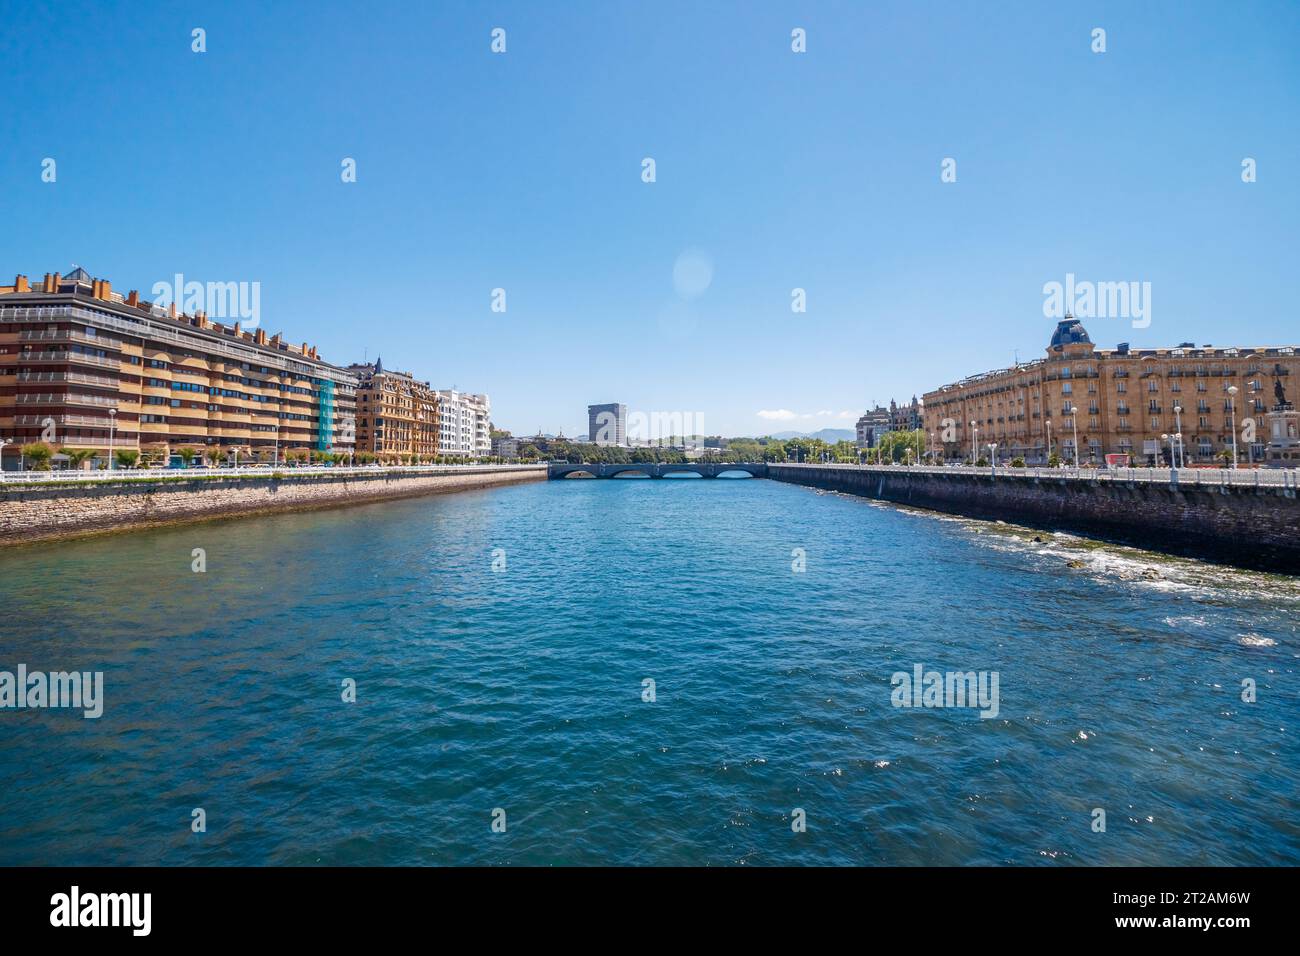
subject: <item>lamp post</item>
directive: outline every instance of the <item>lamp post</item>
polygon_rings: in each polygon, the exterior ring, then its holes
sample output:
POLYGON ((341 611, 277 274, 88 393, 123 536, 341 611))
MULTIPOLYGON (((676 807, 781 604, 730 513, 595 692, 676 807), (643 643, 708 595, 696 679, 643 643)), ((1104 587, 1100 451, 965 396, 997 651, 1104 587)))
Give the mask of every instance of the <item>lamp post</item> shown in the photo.
POLYGON ((977 463, 978 435, 978 428, 975 421, 973 419, 970 423, 972 430, 972 467, 975 467, 977 463))
POLYGON ((1080 467, 1079 446, 1077 431, 1077 407, 1071 404, 1070 409, 1074 449, 1075 465, 1077 471, 1080 467))
POLYGON ((111 407, 107 410, 110 417, 110 437, 108 451, 108 469, 112 470, 114 466, 114 450, 115 422, 117 411, 116 407, 111 407))
POLYGON ((989 443, 990 454, 991 472, 992 477, 996 477, 996 460, 997 443, 989 443))
POLYGON ((1050 418, 1046 420, 1047 434, 1047 458, 1049 462, 1052 452, 1052 448, 1051 427, 1052 423, 1050 418))
POLYGON ((1177 446, 1179 467, 1185 465, 1185 456, 1182 443, 1182 438, 1180 417, 1182 409, 1180 405, 1176 404, 1173 406, 1176 422, 1176 429, 1175 436, 1177 440, 1177 446))
MULTIPOLYGON (((933 430, 929 434, 929 444, 934 444, 935 436, 933 430)), ((931 458, 931 464, 933 464, 933 452, 928 452, 931 458)))
POLYGON ((1161 439, 1167 443, 1169 447, 1170 461, 1170 467, 1172 471, 1175 467, 1173 444, 1173 436, 1162 432, 1161 439))
POLYGON ((1232 433, 1232 452, 1233 456, 1232 467, 1235 471, 1238 466, 1238 459, 1237 438, 1235 426, 1235 396, 1238 390, 1237 386, 1231 384, 1227 390, 1229 394, 1230 422, 1232 433))

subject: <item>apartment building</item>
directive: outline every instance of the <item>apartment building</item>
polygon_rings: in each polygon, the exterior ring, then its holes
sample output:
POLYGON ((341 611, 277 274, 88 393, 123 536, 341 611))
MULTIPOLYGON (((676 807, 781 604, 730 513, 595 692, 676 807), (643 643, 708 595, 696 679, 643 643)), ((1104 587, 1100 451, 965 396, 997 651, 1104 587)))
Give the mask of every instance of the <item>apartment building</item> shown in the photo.
POLYGON ((1224 347, 1186 343, 1171 348, 1135 349, 1122 342, 1114 349, 1096 349, 1083 325, 1068 315, 1055 329, 1044 358, 977 375, 924 394, 923 423, 932 449, 940 449, 947 459, 987 456, 989 443, 996 444, 999 460, 1023 456, 1029 464, 1044 463, 1052 451, 1070 463, 1078 452, 1080 463, 1104 463, 1106 454, 1125 454, 1133 464, 1167 464, 1181 434, 1181 452, 1187 463, 1212 464, 1233 447, 1234 424, 1239 433, 1237 452, 1242 463, 1265 461, 1269 439, 1266 419, 1289 391, 1300 369, 1296 346, 1224 347), (1258 439, 1250 443, 1241 437, 1248 418, 1258 439))
POLYGON ((415 380, 411 373, 385 370, 380 356, 375 363, 350 365, 347 370, 358 377, 357 398, 356 451, 373 453, 380 461, 430 461, 440 453, 440 422, 437 392, 428 383, 415 380))
MULTIPOLYGON (((289 344, 280 335, 210 320, 205 312, 187 314, 146 301, 135 290, 123 295, 79 267, 67 276, 48 272, 36 286, 20 273, 12 285, 0 286, 0 436, 15 445, 41 440, 56 446, 93 450, 100 459, 111 450, 134 449, 159 462, 187 445, 201 453, 212 447, 229 456, 281 460, 289 451, 352 452, 357 378, 353 373, 323 361, 314 346, 289 344)), ((5 467, 18 457, 16 447, 5 446, 5 467)))
POLYGON ((491 452, 490 423, 490 401, 488 395, 465 393, 452 389, 437 391, 438 407, 439 455, 470 458, 490 456, 491 452))
POLYGON ((913 431, 921 427, 922 417, 922 403, 913 395, 910 404, 900 405, 892 398, 888 408, 878 405, 864 413, 856 422, 856 444, 861 448, 874 448, 884 434, 891 431, 913 431))

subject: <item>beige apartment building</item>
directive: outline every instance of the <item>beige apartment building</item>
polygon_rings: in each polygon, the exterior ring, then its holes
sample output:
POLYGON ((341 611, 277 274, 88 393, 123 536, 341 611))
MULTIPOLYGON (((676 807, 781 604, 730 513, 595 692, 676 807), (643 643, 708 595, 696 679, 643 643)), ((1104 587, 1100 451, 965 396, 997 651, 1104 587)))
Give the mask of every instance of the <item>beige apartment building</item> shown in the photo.
POLYGON ((356 450, 373 453, 381 461, 417 463, 431 461, 439 454, 439 414, 437 393, 428 383, 415 380, 410 373, 384 370, 381 356, 375 363, 351 365, 348 370, 358 376, 356 450))
POLYGON ((1029 465, 1047 462, 1049 447, 1068 463, 1074 461, 1076 435, 1081 463, 1104 464, 1106 454, 1128 454, 1133 464, 1166 464, 1180 432, 1182 451, 1187 464, 1212 464, 1232 449, 1234 422, 1238 433, 1238 459, 1243 463, 1264 461, 1269 440, 1266 416, 1279 402, 1278 390, 1293 404, 1300 365, 1295 346, 1217 348, 1186 343, 1172 348, 1134 349, 1123 343, 1113 349, 1097 349, 1081 323, 1068 316, 1056 328, 1044 358, 971 377, 924 394, 923 423, 930 449, 950 460, 966 458, 989 456, 988 444, 996 444, 999 461, 1022 456, 1029 465), (1242 436, 1248 418, 1257 438, 1246 443, 1242 436))
POLYGON ((16 467, 19 445, 44 440, 56 448, 91 449, 102 459, 111 450, 134 449, 161 463, 187 446, 202 454, 213 448, 225 458, 283 460, 288 452, 352 452, 357 376, 322 360, 314 346, 290 344, 277 335, 211 320, 204 311, 192 315, 144 301, 135 290, 124 295, 78 268, 68 275, 48 274, 36 286, 19 274, 12 285, 0 286, 0 435, 4 468, 16 467))

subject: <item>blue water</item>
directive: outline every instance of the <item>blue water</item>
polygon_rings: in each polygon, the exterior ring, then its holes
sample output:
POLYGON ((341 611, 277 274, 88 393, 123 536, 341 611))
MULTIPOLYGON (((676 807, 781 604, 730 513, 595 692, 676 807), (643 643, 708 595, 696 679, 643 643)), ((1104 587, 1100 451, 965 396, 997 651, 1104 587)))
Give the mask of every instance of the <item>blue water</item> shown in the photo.
POLYGON ((1067 538, 904 510, 766 480, 565 481, 7 549, 0 557, 0 668, 103 670, 106 704, 99 721, 64 710, 0 710, 0 864, 1300 864, 1300 756, 1296 681, 1300 582, 1067 538), (998 670, 1001 714, 989 720, 970 709, 895 709, 889 676, 919 663, 937 670, 998 670), (1242 678, 1257 681, 1258 702, 1241 702, 1242 678), (191 810, 206 811, 207 832, 191 833, 191 810), (193 548, 206 550, 206 573, 191 571, 193 548), (1096 807, 1107 810, 1107 832, 1091 831, 1096 807), (345 678, 357 681, 356 703, 340 699, 345 678), (795 807, 806 813, 807 832, 791 830, 795 807), (792 571, 793 549, 805 550, 806 572, 792 571), (655 702, 643 702, 643 679, 655 681, 655 702), (505 833, 491 830, 495 809, 505 811, 505 833), (504 549, 505 570, 492 571, 494 549, 504 549))

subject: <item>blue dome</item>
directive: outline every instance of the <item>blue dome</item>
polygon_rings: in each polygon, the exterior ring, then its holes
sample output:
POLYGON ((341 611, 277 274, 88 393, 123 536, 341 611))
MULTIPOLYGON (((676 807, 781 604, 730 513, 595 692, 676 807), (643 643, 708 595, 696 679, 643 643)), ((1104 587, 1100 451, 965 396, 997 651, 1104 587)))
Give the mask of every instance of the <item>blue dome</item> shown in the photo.
POLYGON ((1050 347, 1059 350, 1063 345, 1070 344, 1084 343, 1091 344, 1090 338, 1081 323, 1072 317, 1068 316, 1063 320, 1059 322, 1051 340, 1050 347))

